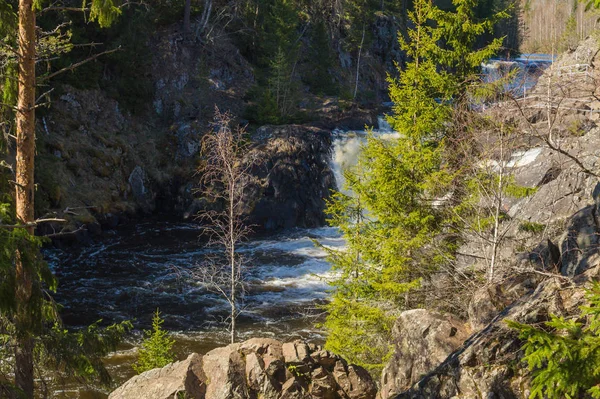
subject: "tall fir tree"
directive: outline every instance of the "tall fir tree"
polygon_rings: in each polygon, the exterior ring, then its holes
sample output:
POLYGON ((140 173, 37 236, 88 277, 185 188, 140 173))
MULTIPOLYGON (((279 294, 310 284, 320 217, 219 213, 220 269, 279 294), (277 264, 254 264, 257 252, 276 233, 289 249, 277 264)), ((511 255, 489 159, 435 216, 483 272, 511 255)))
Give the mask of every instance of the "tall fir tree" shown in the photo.
POLYGON ((347 242, 347 249, 343 252, 328 250, 337 277, 331 284, 333 288, 333 299, 327 306, 328 315, 324 325, 328 333, 326 347, 375 372, 381 369, 390 350, 388 342, 392 324, 400 310, 422 305, 424 297, 419 289, 446 263, 452 260, 456 243, 445 237, 448 214, 445 203, 439 199, 449 192, 455 176, 454 166, 445 160, 447 137, 454 134, 453 120, 457 108, 466 91, 466 83, 477 70, 476 62, 497 50, 496 42, 482 49, 474 48, 477 38, 489 24, 485 21, 476 22, 472 19, 474 3, 469 0, 455 0, 455 10, 444 13, 427 0, 415 0, 414 9, 408 15, 412 25, 406 38, 399 37, 400 44, 410 60, 397 78, 389 78, 393 113, 387 120, 400 137, 396 139, 384 139, 371 134, 363 148, 356 169, 346 171, 346 194, 337 193, 329 205, 330 223, 341 230, 347 242))

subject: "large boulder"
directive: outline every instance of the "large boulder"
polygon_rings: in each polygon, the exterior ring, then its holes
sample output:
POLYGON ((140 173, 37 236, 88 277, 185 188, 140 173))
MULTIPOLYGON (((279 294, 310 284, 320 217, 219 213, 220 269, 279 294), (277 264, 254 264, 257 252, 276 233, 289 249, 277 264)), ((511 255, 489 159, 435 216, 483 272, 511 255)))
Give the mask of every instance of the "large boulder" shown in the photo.
POLYGON ((382 372, 380 395, 382 399, 390 398, 406 389, 416 382, 424 375, 432 370, 440 364, 468 338, 469 330, 461 320, 451 315, 445 315, 423 309, 415 309, 403 312, 399 317, 394 326, 392 332, 395 349, 392 358, 382 372))
POLYGON ((294 125, 284 126, 263 126, 256 131, 253 138, 257 143, 247 156, 247 160, 260 160, 251 171, 257 182, 247 193, 246 207, 249 218, 248 222, 263 230, 274 230, 295 227, 317 227, 325 224, 324 211, 331 189, 335 188, 335 178, 329 164, 332 147, 332 139, 329 131, 311 127, 294 125))
MULTIPOLYGON (((567 317, 576 313, 578 308, 583 302, 584 288, 597 278, 599 267, 598 261, 585 272, 575 277, 570 284, 563 285, 560 279, 545 279, 534 289, 515 301, 498 314, 496 318, 483 329, 470 336, 458 349, 453 352, 440 364, 409 387, 393 397, 397 399, 438 399, 481 398, 514 399, 528 396, 530 374, 526 368, 514 367, 520 363, 523 353, 521 349, 522 344, 517 332, 507 326, 506 320, 512 320, 522 323, 538 325, 548 320, 550 314, 567 317)), ((391 361, 397 362, 398 358, 391 361)))
POLYGON ((176 399, 179 393, 185 393, 185 397, 189 399, 328 399, 375 399, 377 391, 376 386, 370 375, 361 367, 347 364, 345 360, 313 344, 297 341, 283 344, 276 340, 255 338, 242 343, 238 343, 215 349, 202 356, 193 354, 185 361, 147 372, 133 378, 111 394, 110 399, 176 399))
POLYGON ((202 367, 203 360, 201 356, 194 353, 189 356, 186 360, 170 364, 162 368, 150 370, 132 378, 109 395, 109 399, 177 399, 182 394, 190 398, 204 398, 206 390, 206 377, 203 372, 202 367))

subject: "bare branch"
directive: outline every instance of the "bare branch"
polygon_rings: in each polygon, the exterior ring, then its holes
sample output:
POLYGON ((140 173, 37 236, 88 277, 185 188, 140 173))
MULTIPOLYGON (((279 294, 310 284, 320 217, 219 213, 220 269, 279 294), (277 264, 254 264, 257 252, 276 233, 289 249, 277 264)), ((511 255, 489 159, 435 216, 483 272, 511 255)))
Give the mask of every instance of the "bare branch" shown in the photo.
POLYGON ((45 81, 50 79, 65 72, 71 71, 79 67, 104 55, 110 54, 121 50, 121 45, 119 47, 96 54, 86 59, 79 62, 73 64, 60 70, 45 76, 40 79, 41 81, 45 81))

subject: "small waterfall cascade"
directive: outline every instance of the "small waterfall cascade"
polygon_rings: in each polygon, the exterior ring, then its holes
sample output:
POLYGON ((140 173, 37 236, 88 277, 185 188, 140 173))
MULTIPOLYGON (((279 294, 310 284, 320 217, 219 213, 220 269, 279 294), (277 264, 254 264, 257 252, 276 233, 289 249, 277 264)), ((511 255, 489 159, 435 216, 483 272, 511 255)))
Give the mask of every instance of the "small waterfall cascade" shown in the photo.
POLYGON ((524 54, 517 58, 504 60, 496 59, 492 59, 481 65, 483 78, 485 82, 493 82, 506 77, 508 73, 515 73, 514 79, 504 84, 504 90, 518 97, 525 97, 536 84, 543 71, 551 65, 553 61, 552 56, 545 54, 524 54))
MULTIPOLYGON (((344 175, 344 170, 351 168, 357 164, 362 147, 366 142, 369 131, 365 130, 359 131, 344 131, 337 129, 333 131, 334 140, 331 167, 334 173, 338 189, 344 192, 344 186, 345 182, 344 175)), ((393 131, 384 114, 377 117, 378 124, 377 128, 370 131, 374 136, 385 139, 399 138, 399 134, 393 131)))

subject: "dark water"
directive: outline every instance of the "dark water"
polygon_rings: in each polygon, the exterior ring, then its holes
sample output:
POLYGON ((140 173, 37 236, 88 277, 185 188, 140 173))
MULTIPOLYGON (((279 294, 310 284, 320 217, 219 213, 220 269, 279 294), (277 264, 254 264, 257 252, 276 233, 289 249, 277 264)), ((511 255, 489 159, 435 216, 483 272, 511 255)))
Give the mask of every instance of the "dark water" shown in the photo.
MULTIPOLYGON (((105 323, 131 320, 138 331, 119 351, 108 358, 106 363, 117 384, 134 375, 131 365, 136 355, 135 345, 139 344, 139 330, 150 326, 153 311, 159 308, 165 320, 164 327, 175 334, 177 357, 184 358, 191 352, 203 353, 216 347, 226 345, 229 338, 225 320, 228 310, 226 302, 219 296, 206 290, 192 273, 215 248, 207 248, 198 238, 200 231, 196 224, 152 221, 113 231, 104 239, 90 246, 73 250, 50 250, 45 253, 60 283, 56 300, 64 306, 62 314, 65 324, 75 328, 87 325, 100 319, 105 323)), ((245 279, 248 287, 244 302, 244 312, 239 319, 239 340, 265 336, 285 340, 301 338, 322 342, 323 335, 315 326, 321 311, 319 307, 327 298, 327 283, 330 267, 322 250, 314 246, 312 239, 317 239, 324 244, 333 247, 340 247, 344 245, 337 230, 330 228, 305 230, 299 229, 247 242, 240 248, 247 260, 245 279)), ((64 386, 55 388, 56 397, 102 398, 107 393, 97 389, 89 390, 74 382, 70 382, 64 386)))

